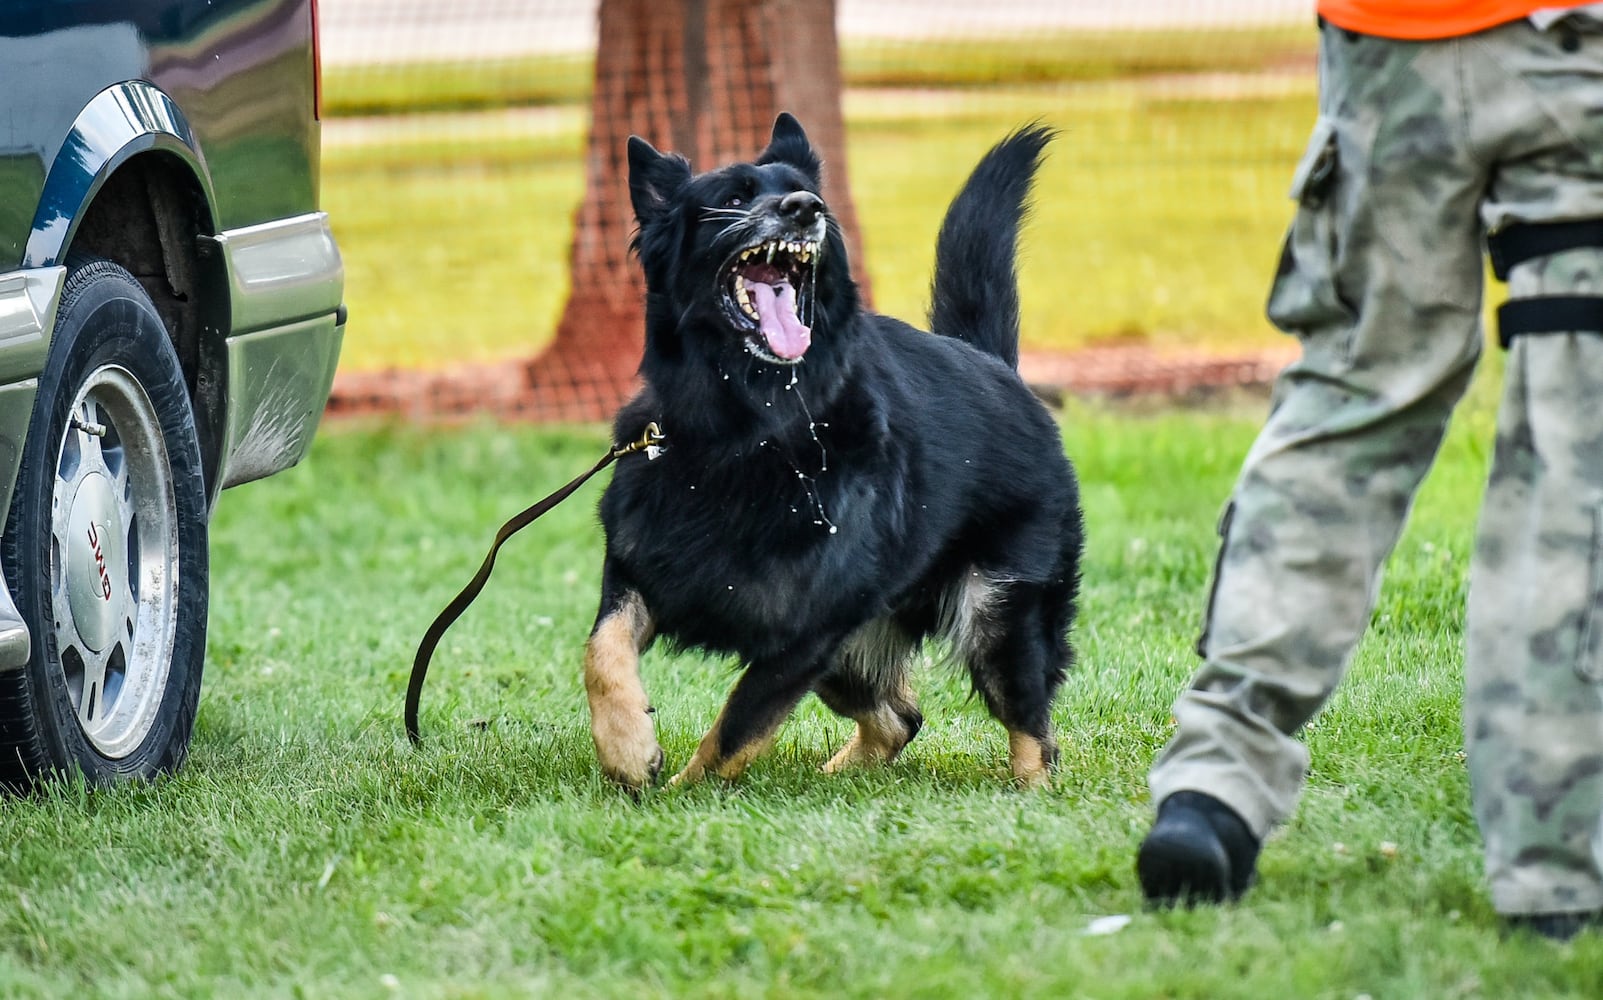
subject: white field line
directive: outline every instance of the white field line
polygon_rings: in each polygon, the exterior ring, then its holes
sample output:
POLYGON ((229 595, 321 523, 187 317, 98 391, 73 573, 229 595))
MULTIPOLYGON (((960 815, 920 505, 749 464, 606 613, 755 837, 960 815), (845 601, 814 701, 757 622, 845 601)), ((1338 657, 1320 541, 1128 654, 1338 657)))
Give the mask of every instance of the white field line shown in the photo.
MULTIPOLYGON (((320 0, 322 58, 328 66, 420 61, 509 58, 526 55, 583 52, 596 46, 596 0, 320 0)), ((1313 22, 1313 0, 984 0, 837 0, 837 29, 842 38, 879 38, 894 40, 1008 36, 1067 30, 1102 30, 1238 26, 1313 22)))

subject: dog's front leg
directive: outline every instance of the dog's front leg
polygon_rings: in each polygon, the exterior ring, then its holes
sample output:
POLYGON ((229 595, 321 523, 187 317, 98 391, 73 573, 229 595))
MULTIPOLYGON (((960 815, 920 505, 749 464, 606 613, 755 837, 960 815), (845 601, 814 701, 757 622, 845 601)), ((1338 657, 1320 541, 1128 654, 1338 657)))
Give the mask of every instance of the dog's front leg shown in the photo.
POLYGON ((664 754, 656 740, 647 697, 639 673, 639 655, 654 634, 654 622, 641 596, 633 590, 609 591, 604 595, 602 608, 586 646, 584 668, 585 685, 591 713, 591 729, 602 771, 610 778, 629 789, 638 790, 653 781, 663 766, 664 754))
POLYGON ((784 662, 761 662, 748 667, 732 691, 717 719, 686 766, 669 781, 675 785, 699 781, 710 773, 728 781, 738 778, 752 761, 770 745, 779 728, 810 689, 822 671, 813 658, 784 662))

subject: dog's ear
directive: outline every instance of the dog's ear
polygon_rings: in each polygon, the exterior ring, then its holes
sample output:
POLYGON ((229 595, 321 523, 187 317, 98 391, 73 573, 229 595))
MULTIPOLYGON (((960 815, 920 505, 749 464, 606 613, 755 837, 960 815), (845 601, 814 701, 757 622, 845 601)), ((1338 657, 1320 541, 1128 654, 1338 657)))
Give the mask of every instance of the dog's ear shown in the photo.
POLYGON ((774 123, 769 145, 759 156, 755 162, 759 165, 776 162, 781 162, 797 167, 817 185, 821 177, 821 163, 799 121, 788 112, 781 112, 774 123))
POLYGON ((662 214, 672 199, 691 178, 690 164, 685 158, 676 154, 662 154, 643 138, 631 135, 627 143, 630 196, 637 220, 643 224, 662 214))

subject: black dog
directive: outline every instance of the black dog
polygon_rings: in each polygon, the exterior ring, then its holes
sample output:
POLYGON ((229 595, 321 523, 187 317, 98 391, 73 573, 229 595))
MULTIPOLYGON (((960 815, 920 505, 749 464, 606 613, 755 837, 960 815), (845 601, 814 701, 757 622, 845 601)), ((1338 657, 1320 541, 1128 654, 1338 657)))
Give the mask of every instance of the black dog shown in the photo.
POLYGON ((1018 225, 1049 130, 1032 126, 1009 136, 985 157, 948 211, 937 245, 930 334, 861 308, 838 226, 819 195, 821 164, 797 120, 781 113, 758 159, 693 176, 688 161, 629 139, 630 190, 639 228, 633 245, 647 277, 644 389, 616 418, 617 441, 635 440, 652 420, 667 437, 660 457, 622 461, 600 504, 607 544, 600 611, 586 650, 585 677, 599 759, 605 774, 632 789, 653 781, 663 763, 638 670, 638 654, 659 634, 675 645, 737 655, 745 667, 718 719, 674 782, 740 774, 808 691, 858 726, 825 771, 891 759, 914 737, 923 722, 908 681, 910 661, 927 635, 947 637, 986 706, 1009 730, 1012 774, 1026 785, 1044 782, 1057 753, 1048 715, 1072 656, 1067 636, 1074 614, 1082 536, 1077 484, 1051 417, 1017 375, 1018 307, 1014 255, 1018 225))

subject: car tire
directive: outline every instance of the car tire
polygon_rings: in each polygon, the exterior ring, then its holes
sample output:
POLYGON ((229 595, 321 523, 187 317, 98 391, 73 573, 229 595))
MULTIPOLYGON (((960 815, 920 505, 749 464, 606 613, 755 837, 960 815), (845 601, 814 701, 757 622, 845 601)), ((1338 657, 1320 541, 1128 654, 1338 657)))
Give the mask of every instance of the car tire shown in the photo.
POLYGON ((147 293, 128 271, 108 260, 71 257, 0 550, 0 562, 32 641, 26 668, 0 673, 0 781, 11 787, 30 787, 42 777, 77 773, 94 786, 149 777, 178 768, 188 752, 201 684, 208 608, 207 503, 195 420, 182 369, 164 324, 147 293))

